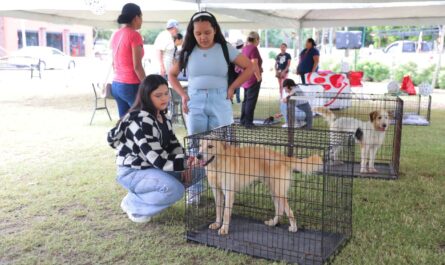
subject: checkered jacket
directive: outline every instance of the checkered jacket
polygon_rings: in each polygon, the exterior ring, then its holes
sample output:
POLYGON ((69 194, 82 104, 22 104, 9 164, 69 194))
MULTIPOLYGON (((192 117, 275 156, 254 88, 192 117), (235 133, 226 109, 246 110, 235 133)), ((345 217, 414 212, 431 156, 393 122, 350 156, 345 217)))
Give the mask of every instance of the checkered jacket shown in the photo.
POLYGON ((119 166, 126 166, 137 169, 156 168, 166 171, 181 171, 185 169, 185 157, 184 150, 178 141, 172 130, 171 120, 166 119, 170 134, 170 142, 167 149, 162 148, 162 132, 155 117, 148 112, 141 110, 128 113, 117 126, 108 133, 107 141, 112 148, 116 149, 116 164, 119 166))

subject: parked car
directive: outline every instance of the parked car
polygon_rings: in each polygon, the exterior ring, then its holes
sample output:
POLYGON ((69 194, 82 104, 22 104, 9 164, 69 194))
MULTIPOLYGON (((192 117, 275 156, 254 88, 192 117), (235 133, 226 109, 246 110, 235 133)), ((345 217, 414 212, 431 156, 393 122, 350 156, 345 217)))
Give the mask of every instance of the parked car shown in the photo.
MULTIPOLYGON (((397 41, 388 45, 383 51, 385 53, 389 53, 393 54, 400 53, 414 53, 417 51, 418 47, 418 42, 416 41, 397 41)), ((433 50, 432 45, 425 41, 421 41, 421 46, 419 52, 432 52, 433 50)))
POLYGON ((111 50, 109 44, 110 43, 106 40, 101 39, 95 41, 93 47, 93 52, 95 57, 97 58, 104 59, 111 55, 111 50))
POLYGON ((31 63, 39 63, 42 70, 51 69, 74 69, 76 64, 74 59, 72 57, 65 54, 61 51, 55 48, 50 47, 36 46, 29 46, 16 51, 11 53, 8 57, 9 63, 19 65, 25 65, 31 63))

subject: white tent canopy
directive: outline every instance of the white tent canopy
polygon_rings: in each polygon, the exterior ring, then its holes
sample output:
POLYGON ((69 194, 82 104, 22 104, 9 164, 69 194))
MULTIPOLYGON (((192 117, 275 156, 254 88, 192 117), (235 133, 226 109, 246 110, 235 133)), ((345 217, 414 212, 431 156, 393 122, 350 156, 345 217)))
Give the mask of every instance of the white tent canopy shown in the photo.
MULTIPOLYGON (((325 0, 312 1, 308 0, 270 0, 266 1, 252 0, 225 1, 221 0, 184 0, 180 1, 160 0, 132 0, 143 9, 144 28, 163 28, 168 18, 175 18, 185 27, 191 16, 199 7, 215 13, 220 23, 226 28, 291 28, 314 27, 357 26, 384 25, 430 25, 445 24, 445 1, 430 1, 390 0, 391 2, 383 0, 374 0, 370 3, 362 0, 345 1, 325 0)), ((4 3, 0 6, 0 16, 6 16, 67 24, 68 23, 94 26, 104 28, 117 28, 116 19, 122 7, 129 0, 90 0, 90 2, 102 2, 104 13, 100 15, 94 14, 87 4, 88 0, 40 0, 36 1, 22 0, 16 0, 4 3)))

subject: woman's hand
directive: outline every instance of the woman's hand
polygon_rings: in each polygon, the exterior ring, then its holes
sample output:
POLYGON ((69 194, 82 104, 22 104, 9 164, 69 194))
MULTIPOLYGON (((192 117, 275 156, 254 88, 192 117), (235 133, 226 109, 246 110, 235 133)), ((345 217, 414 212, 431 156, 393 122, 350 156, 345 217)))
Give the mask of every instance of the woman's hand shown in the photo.
POLYGON ((182 99, 182 109, 185 114, 188 114, 189 109, 188 108, 187 104, 190 99, 188 95, 186 94, 185 94, 181 97, 182 99))
POLYGON ((227 98, 228 100, 232 100, 234 95, 234 89, 230 89, 230 87, 227 92, 227 98))

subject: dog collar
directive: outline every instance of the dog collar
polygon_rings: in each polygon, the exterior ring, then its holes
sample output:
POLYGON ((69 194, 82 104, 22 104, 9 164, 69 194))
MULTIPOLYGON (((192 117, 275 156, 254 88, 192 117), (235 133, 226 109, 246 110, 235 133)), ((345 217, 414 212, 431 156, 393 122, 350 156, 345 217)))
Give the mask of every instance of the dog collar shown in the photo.
POLYGON ((205 167, 209 164, 214 160, 215 156, 213 156, 202 166, 205 167))

